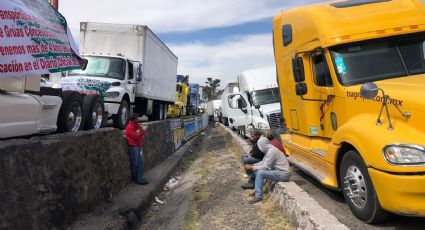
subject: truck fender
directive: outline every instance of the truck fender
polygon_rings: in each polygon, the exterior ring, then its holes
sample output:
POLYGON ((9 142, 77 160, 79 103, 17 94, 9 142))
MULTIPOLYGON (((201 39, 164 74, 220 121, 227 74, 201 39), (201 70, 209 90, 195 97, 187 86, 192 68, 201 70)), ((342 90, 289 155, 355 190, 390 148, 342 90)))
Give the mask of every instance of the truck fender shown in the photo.
POLYGON ((376 121, 377 115, 373 114, 364 114, 362 115, 356 116, 349 120, 342 126, 338 128, 331 142, 337 148, 333 148, 335 152, 329 155, 336 157, 330 161, 333 162, 337 165, 338 161, 342 156, 339 155, 344 153, 348 150, 344 150, 343 146, 351 145, 361 156, 369 168, 369 166, 376 167, 376 164, 385 163, 382 154, 382 147, 388 143, 384 134, 387 130, 386 124, 379 126, 376 125, 376 121))

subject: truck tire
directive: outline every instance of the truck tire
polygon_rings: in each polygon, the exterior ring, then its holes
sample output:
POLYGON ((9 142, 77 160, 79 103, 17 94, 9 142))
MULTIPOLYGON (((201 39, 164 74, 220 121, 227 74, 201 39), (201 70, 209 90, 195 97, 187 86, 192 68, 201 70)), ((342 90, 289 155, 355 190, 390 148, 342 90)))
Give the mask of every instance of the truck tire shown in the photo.
POLYGON ((65 91, 63 94, 63 103, 60 109, 58 120, 58 132, 73 132, 81 130, 83 127, 84 122, 83 109, 83 101, 81 95, 76 92, 69 91, 65 91))
POLYGON ((165 115, 164 106, 161 102, 159 105, 159 120, 163 120, 165 119, 165 115))
POLYGON ((359 219, 369 224, 381 222, 387 217, 388 213, 382 209, 378 199, 371 180, 368 174, 366 165, 358 152, 354 150, 350 150, 343 155, 339 174, 340 176, 340 182, 344 197, 352 213, 359 219))
POLYGON ((163 104, 164 116, 164 120, 166 120, 167 119, 168 105, 169 104, 165 103, 163 104))
POLYGON ((125 129, 128 123, 130 112, 130 108, 129 104, 127 100, 123 100, 120 105, 118 112, 118 114, 114 116, 113 121, 113 126, 118 129, 123 130, 125 129))
POLYGON ((102 127, 104 123, 104 105, 103 101, 99 95, 87 95, 83 98, 84 106, 84 118, 85 122, 84 129, 87 130, 94 129, 98 129, 102 127))
POLYGON ((246 131, 246 127, 244 126, 242 126, 241 131, 242 133, 241 134, 243 138, 243 139, 247 139, 246 131))
POLYGON ((152 116, 153 120, 152 118, 153 121, 160 120, 160 113, 161 107, 159 103, 153 102, 152 111, 152 116))
POLYGON ((179 111, 180 109, 178 117, 182 117, 183 115, 183 107, 181 107, 180 106, 179 111))

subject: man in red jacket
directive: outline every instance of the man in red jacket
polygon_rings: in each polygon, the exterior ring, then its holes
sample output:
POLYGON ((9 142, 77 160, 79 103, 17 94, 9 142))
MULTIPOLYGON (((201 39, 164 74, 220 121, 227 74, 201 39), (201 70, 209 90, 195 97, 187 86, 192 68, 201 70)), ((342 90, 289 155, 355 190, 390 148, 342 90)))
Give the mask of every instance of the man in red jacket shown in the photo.
POLYGON ((138 120, 138 115, 134 113, 130 115, 129 122, 126 128, 125 133, 126 138, 128 146, 129 156, 130 154, 130 160, 132 172, 132 177, 134 181, 138 184, 145 185, 149 183, 143 178, 144 170, 144 158, 142 152, 143 140, 143 136, 146 136, 146 131, 139 125, 138 120))
POLYGON ((268 131, 266 134, 267 139, 268 139, 273 146, 277 148, 287 156, 288 156, 288 155, 280 142, 275 138, 273 133, 272 131, 268 131))

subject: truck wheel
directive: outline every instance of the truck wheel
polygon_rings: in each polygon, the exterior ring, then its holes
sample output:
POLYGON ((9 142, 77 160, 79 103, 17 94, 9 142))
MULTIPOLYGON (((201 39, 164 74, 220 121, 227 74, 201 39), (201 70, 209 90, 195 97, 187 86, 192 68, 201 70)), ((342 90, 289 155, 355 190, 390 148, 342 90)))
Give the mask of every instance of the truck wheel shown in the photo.
POLYGON ((242 137, 245 139, 247 139, 246 131, 246 127, 244 125, 242 128, 242 137))
POLYGON ((130 109, 128 102, 125 100, 123 100, 120 105, 118 112, 118 114, 114 117, 113 122, 114 127, 119 129, 124 130, 126 127, 129 119, 130 109))
POLYGON ((163 104, 164 116, 164 120, 168 119, 167 118, 168 106, 169 105, 165 103, 163 104))
POLYGON ((83 126, 83 101, 81 97, 77 92, 65 91, 63 94, 63 103, 61 107, 58 119, 58 132, 73 132, 81 130, 83 126))
POLYGON ((359 219, 369 224, 382 221, 387 217, 387 213, 381 207, 372 183, 367 171, 367 167, 363 160, 357 151, 351 150, 344 154, 339 172, 341 185, 344 197, 352 213, 359 219))
POLYGON ((84 125, 85 130, 96 129, 98 129, 102 127, 104 123, 104 104, 99 95, 86 95, 83 100, 84 104, 84 113, 85 127, 84 125))
POLYGON ((159 103, 155 103, 154 101, 152 109, 153 110, 152 112, 152 116, 154 121, 162 119, 161 118, 161 105, 159 103))
POLYGON ((182 117, 183 115, 183 107, 181 107, 179 113, 178 117, 182 117))

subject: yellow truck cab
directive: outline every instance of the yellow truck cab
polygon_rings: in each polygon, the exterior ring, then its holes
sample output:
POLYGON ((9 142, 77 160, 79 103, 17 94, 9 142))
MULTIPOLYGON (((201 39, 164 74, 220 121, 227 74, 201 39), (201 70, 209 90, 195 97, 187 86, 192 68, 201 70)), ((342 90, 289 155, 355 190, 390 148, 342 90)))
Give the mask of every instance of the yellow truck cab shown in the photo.
POLYGON ((342 191, 346 201, 355 216, 367 223, 382 221, 388 212, 411 216, 425 216, 425 3, 420 0, 348 0, 322 3, 285 10, 274 17, 274 46, 283 114, 286 119, 289 133, 282 135, 282 143, 290 155, 289 159, 292 164, 313 176, 326 187, 342 191))
POLYGON ((170 117, 177 117, 186 116, 187 112, 187 106, 189 91, 189 87, 187 84, 178 82, 176 84, 176 100, 174 104, 169 106, 168 109, 167 116, 170 117))

